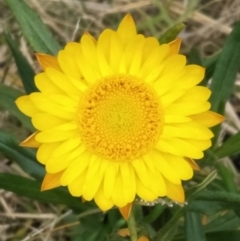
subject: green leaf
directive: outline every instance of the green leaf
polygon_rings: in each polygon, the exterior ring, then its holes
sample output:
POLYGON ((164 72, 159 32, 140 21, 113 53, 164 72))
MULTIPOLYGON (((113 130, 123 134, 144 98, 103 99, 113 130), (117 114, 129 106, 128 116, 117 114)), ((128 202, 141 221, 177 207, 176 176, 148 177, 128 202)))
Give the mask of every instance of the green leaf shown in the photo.
POLYGON ((202 62, 201 57, 198 50, 194 47, 190 50, 190 51, 188 55, 188 60, 189 64, 193 64, 202 65, 202 62))
POLYGON ((80 198, 77 198, 70 196, 70 194, 63 189, 59 188, 54 190, 41 192, 40 189, 41 184, 40 182, 14 175, 5 173, 0 173, 0 188, 4 189, 29 198, 32 199, 47 203, 60 204, 64 204, 73 209, 79 212, 85 211, 92 206, 90 204, 89 202, 85 203, 81 202, 80 198))
POLYGON ((35 91, 38 91, 35 85, 34 80, 35 73, 31 66, 29 64, 26 59, 19 50, 16 43, 14 41, 9 34, 5 30, 4 34, 7 41, 7 43, 12 53, 16 63, 18 70, 20 76, 24 87, 26 91, 28 94, 35 91))
POLYGON ((230 231, 224 231, 208 233, 206 234, 207 240, 208 241, 239 241, 240 237, 240 230, 232 230, 230 231))
POLYGON ((198 200, 218 201, 220 202, 220 201, 232 203, 238 203, 240 206, 240 194, 238 193, 233 193, 221 191, 202 191, 202 192, 198 194, 197 199, 198 200))
POLYGON ((221 158, 228 156, 232 156, 240 153, 240 132, 238 132, 238 133, 231 137, 219 147, 214 151, 216 156, 217 155, 220 159, 221 158))
POLYGON ((221 104, 226 103, 230 96, 232 92, 237 73, 239 69, 240 63, 240 22, 238 22, 228 37, 226 43, 223 48, 221 55, 215 69, 210 87, 212 91, 212 96, 211 94, 210 100, 212 107, 211 109, 214 111, 218 111, 221 104))
POLYGON ((52 35, 49 30, 36 13, 22 0, 5 0, 8 5, 10 8, 13 14, 16 18, 22 30, 24 36, 36 52, 47 53, 51 54, 56 55, 60 48, 59 44, 53 39, 52 35))
POLYGON ((197 194, 213 181, 216 177, 217 176, 217 172, 215 170, 213 171, 200 183, 188 189, 186 193, 187 195, 187 200, 189 201, 195 198, 197 194))
POLYGON ((216 65, 220 57, 220 54, 215 54, 214 56, 207 59, 203 61, 203 65, 206 69, 205 76, 202 82, 207 83, 213 75, 215 70, 216 65))
POLYGON ((224 190, 235 193, 237 192, 237 188, 234 179, 234 175, 232 171, 221 163, 222 162, 217 162, 216 165, 216 167, 218 171, 218 173, 221 177, 222 186, 226 189, 224 190))
POLYGON ((0 130, 0 152, 2 152, 6 157, 12 161, 17 163, 24 171, 34 178, 42 180, 43 177, 45 173, 44 169, 42 165, 38 163, 35 157, 35 153, 31 151, 28 149, 20 147, 16 140, 13 136, 6 132, 2 130, 0 130))
POLYGON ((228 212, 224 213, 226 214, 220 213, 217 215, 215 215, 215 219, 211 221, 206 225, 204 227, 205 232, 210 232, 225 231, 234 230, 239 228, 240 224, 240 218, 233 212, 232 211, 228 212))
POLYGON ((201 219, 200 214, 192 212, 186 212, 185 217, 186 238, 186 241, 206 241, 206 239, 201 222, 201 219))
POLYGON ((159 40, 161 44, 166 43, 168 43, 176 39, 176 38, 180 32, 184 29, 185 25, 183 23, 179 23, 175 25, 166 31, 163 35, 159 40))
POLYGON ((0 95, 1 97, 0 106, 4 108, 20 120, 25 127, 32 131, 34 130, 34 128, 31 123, 30 118, 26 116, 20 112, 15 103, 15 100, 22 95, 22 92, 19 91, 8 86, 2 85, 0 83, 0 95))
POLYGON ((172 233, 172 232, 176 231, 176 229, 178 225, 178 220, 182 217, 184 213, 186 208, 184 207, 182 208, 178 208, 177 210, 171 219, 159 230, 153 240, 154 241, 169 241, 173 238, 172 233))

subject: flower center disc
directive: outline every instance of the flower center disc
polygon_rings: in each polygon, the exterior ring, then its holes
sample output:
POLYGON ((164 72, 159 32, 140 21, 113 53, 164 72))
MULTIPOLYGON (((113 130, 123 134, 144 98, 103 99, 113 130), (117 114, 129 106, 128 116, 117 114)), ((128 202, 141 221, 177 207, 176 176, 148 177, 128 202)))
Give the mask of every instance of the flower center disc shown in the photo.
POLYGON ((114 161, 129 161, 140 157, 145 154, 148 150, 154 146, 163 127, 163 118, 162 109, 157 95, 149 86, 138 79, 128 75, 118 75, 105 78, 88 89, 80 103, 79 115, 78 116, 80 124, 80 131, 82 139, 88 149, 106 159, 114 161))

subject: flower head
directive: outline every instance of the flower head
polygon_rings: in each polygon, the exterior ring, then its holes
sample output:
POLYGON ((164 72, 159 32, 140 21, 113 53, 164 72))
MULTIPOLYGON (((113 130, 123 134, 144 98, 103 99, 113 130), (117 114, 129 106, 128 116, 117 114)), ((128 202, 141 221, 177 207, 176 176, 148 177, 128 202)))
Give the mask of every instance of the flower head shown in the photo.
POLYGON ((71 42, 55 57, 42 54, 37 54, 38 59, 43 68, 44 72, 36 75, 35 83, 39 91, 19 98, 16 102, 21 111, 31 117, 33 125, 38 131, 22 143, 22 145, 37 147, 37 160, 46 167, 46 174, 42 186, 43 190, 61 186, 67 186, 71 194, 89 201, 93 199, 102 210, 107 210, 116 205, 125 213, 129 212, 128 206, 134 201, 137 196, 146 201, 153 201, 158 198, 166 196, 171 199, 180 202, 184 202, 184 192, 181 182, 192 178, 194 169, 199 168, 192 159, 202 159, 203 151, 210 147, 213 135, 209 128, 221 122, 223 117, 210 111, 210 103, 207 101, 211 93, 209 89, 198 85, 204 77, 204 69, 196 65, 187 65, 185 56, 178 54, 180 43, 179 38, 168 44, 159 44, 156 38, 152 37, 147 38, 137 32, 132 16, 127 14, 116 31, 107 29, 102 32, 97 40, 87 33, 82 36, 80 43, 71 42))

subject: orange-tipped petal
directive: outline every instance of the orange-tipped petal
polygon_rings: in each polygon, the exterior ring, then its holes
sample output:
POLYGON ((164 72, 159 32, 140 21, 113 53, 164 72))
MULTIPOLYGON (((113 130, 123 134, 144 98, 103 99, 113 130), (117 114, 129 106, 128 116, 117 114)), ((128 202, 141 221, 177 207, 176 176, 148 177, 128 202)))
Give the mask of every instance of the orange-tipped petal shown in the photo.
POLYGON ((168 57, 174 55, 178 54, 179 52, 182 40, 179 38, 178 38, 173 41, 169 43, 170 48, 169 49, 168 57))
POLYGON ((193 170, 200 170, 200 168, 194 160, 190 158, 185 158, 185 160, 189 163, 193 170))
POLYGON ((37 59, 43 70, 44 70, 48 67, 51 67, 60 71, 61 71, 61 69, 59 65, 56 57, 54 56, 49 55, 40 53, 36 53, 35 56, 36 54, 37 59))
POLYGON ((178 202, 183 203, 184 203, 185 199, 185 195, 184 190, 182 186, 183 185, 180 185, 174 184, 169 181, 165 178, 165 182, 167 189, 167 194, 166 196, 171 199, 178 202))
POLYGON ((224 121, 224 116, 223 116, 211 111, 206 111, 206 112, 190 116, 190 118, 199 123, 204 125, 208 127, 211 127, 219 124, 224 121))
POLYGON ((123 228, 125 229, 120 229, 117 233, 119 236, 124 237, 130 236, 130 232, 128 228, 123 228))
POLYGON ((52 174, 50 173, 46 173, 46 174, 42 183, 41 187, 41 191, 45 191, 51 189, 61 186, 60 181, 60 179, 64 171, 63 171, 56 173, 52 174))
POLYGON ((121 214, 125 220, 128 220, 129 217, 131 212, 132 207, 132 203, 130 203, 125 206, 121 208, 119 208, 119 210, 121 214))
POLYGON ((35 136, 40 132, 35 132, 22 142, 21 141, 20 146, 34 148, 38 148, 40 145, 40 143, 35 140, 35 136))
POLYGON ((139 241, 150 241, 147 237, 143 235, 144 236, 142 236, 138 239, 136 240, 139 241))

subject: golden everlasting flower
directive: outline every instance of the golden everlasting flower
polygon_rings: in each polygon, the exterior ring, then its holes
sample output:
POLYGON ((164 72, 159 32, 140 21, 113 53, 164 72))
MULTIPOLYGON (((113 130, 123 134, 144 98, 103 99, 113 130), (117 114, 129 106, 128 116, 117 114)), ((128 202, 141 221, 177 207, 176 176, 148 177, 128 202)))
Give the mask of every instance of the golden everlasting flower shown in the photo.
POLYGON ((210 103, 207 101, 211 93, 208 88, 198 85, 204 77, 204 68, 196 65, 186 65, 186 57, 178 54, 181 40, 177 39, 169 44, 160 44, 156 38, 152 37, 147 38, 136 32, 136 27, 132 17, 128 13, 122 21, 116 31, 105 29, 96 41, 88 32, 82 36, 80 43, 74 42, 68 43, 64 49, 55 57, 43 54, 36 54, 44 72, 35 76, 35 84, 40 91, 18 98, 16 102, 20 110, 31 118, 33 125, 38 131, 22 143, 23 146, 38 147, 37 158, 46 168, 46 175, 43 181, 42 190, 46 190, 59 186, 67 186, 72 195, 88 201, 94 199, 97 205, 105 211, 116 205, 127 218, 132 203, 137 196, 147 201, 151 201, 164 196, 179 202, 184 202, 184 192, 181 182, 192 178, 194 169, 199 169, 192 159, 202 159, 204 150, 211 146, 211 139, 213 135, 209 128, 221 122, 223 117, 210 111, 210 103))

